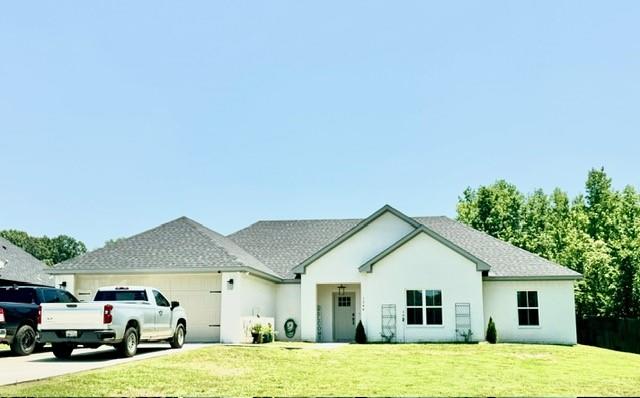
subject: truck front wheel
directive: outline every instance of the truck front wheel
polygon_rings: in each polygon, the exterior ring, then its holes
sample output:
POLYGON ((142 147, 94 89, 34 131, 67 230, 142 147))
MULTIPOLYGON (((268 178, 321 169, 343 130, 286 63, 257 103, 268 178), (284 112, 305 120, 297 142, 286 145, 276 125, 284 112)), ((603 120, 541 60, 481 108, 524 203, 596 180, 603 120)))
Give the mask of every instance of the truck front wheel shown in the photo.
POLYGON ((126 330, 122 341, 117 347, 118 350, 123 357, 132 357, 137 353, 138 338, 136 328, 131 327, 126 330))
POLYGON ((179 323, 176 327, 173 338, 169 341, 172 348, 182 348, 183 345, 185 340, 185 330, 184 325, 180 324, 179 323))
POLYGON ((55 357, 62 359, 69 359, 75 347, 71 344, 65 343, 52 343, 52 351, 55 357))

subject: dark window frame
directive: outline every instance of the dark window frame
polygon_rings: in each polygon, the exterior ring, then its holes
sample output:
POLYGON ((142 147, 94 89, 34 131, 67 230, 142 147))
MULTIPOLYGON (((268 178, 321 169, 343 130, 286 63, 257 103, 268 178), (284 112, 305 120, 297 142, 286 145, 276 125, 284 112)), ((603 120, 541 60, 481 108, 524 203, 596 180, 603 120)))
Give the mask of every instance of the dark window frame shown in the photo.
POLYGON ((435 326, 433 327, 443 326, 443 316, 442 293, 442 289, 407 289, 405 294, 406 326, 435 326), (415 294, 419 292, 419 296, 415 294))
POLYGON ((516 292, 516 298, 518 321, 518 327, 540 327, 540 312, 539 310, 540 306, 538 294, 538 290, 524 290, 516 292))

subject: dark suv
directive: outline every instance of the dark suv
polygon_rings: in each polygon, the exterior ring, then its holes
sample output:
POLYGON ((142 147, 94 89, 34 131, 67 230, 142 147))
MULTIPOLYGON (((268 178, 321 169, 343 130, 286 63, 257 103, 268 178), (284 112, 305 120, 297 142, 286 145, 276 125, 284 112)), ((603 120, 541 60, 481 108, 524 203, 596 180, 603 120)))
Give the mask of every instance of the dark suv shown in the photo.
POLYGON ((41 303, 74 303, 79 301, 72 294, 64 290, 46 287, 24 286, 0 287, 0 344, 9 344, 13 353, 17 355, 29 355, 37 348, 42 348, 37 342, 37 327, 39 319, 41 303))

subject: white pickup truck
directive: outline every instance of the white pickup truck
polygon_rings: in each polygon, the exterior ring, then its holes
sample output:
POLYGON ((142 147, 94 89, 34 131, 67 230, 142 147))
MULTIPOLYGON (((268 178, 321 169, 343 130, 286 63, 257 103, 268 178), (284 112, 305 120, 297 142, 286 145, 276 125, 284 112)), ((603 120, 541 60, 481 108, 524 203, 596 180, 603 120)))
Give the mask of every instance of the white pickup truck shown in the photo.
POLYGON ((51 303, 41 304, 38 316, 38 342, 43 343, 51 343, 54 355, 59 358, 68 358, 76 347, 81 346, 91 348, 96 348, 102 345, 110 345, 116 347, 123 357, 135 356, 139 342, 149 342, 168 341, 173 348, 182 348, 186 336, 187 317, 184 309, 175 301, 171 302, 157 289, 149 287, 130 286, 126 287, 115 286, 99 288, 92 303, 51 303))

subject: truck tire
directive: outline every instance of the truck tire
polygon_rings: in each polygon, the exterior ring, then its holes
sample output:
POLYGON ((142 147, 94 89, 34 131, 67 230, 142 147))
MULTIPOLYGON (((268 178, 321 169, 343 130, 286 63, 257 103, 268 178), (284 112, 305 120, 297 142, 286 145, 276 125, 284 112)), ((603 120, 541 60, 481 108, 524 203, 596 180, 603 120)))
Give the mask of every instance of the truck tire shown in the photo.
POLYGON ((65 343, 52 343, 52 351, 55 357, 61 359, 69 359, 75 347, 71 344, 65 343))
POLYGON ((132 357, 137 353, 138 337, 137 332, 135 328, 130 327, 125 331, 122 342, 118 344, 117 348, 119 352, 122 357, 132 357))
POLYGON ((183 347, 185 339, 186 332, 183 324, 178 324, 174 333, 173 337, 169 342, 172 348, 177 349, 179 349, 183 347))
POLYGON ((13 353, 19 356, 23 356, 30 355, 35 350, 36 344, 36 333, 34 329, 29 325, 23 325, 18 328, 10 347, 13 353))

